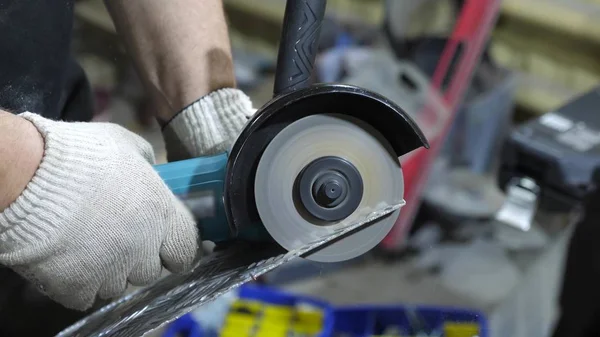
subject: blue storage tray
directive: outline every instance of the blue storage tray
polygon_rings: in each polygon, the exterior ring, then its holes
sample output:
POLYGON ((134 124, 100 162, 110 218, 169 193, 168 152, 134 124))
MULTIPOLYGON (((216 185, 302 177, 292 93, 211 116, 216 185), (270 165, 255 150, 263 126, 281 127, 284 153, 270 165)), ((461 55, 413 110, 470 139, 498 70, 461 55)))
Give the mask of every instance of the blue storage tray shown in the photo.
POLYGON ((190 314, 188 314, 181 317, 173 322, 169 325, 167 327, 161 337, 207 337, 201 327, 194 319, 190 314))
MULTIPOLYGON (((480 333, 477 337, 488 337, 487 320, 483 314, 475 310, 448 307, 395 305, 379 306, 374 305, 366 306, 341 307, 335 308, 324 301, 305 296, 301 296, 262 286, 248 284, 239 288, 238 296, 243 299, 260 301, 266 303, 278 305, 293 305, 308 304, 322 308, 325 314, 324 329, 317 337, 334 337, 342 334, 348 337, 368 337, 383 333, 386 328, 392 326, 399 328, 404 335, 411 333, 410 326, 409 312, 416 312, 426 329, 442 329, 444 322, 469 323, 476 323, 479 327, 480 333)), ((181 336, 186 337, 203 337, 202 333, 190 321, 190 316, 186 315, 179 319, 169 326, 165 337, 181 336)))
POLYGON ((327 302, 313 298, 289 293, 271 288, 267 287, 250 284, 247 284, 239 288, 238 296, 242 299, 251 300, 256 300, 265 303, 276 305, 297 306, 305 304, 317 307, 322 309, 324 313, 323 332, 315 337, 330 337, 329 331, 332 331, 334 323, 334 312, 332 307, 327 302))
MULTIPOLYGON (((396 327, 400 329, 400 333, 404 336, 410 336, 412 332, 408 314, 409 310, 407 306, 389 305, 391 306, 367 306, 345 307, 335 309, 333 318, 334 324, 332 329, 325 336, 332 337, 338 335, 342 335, 350 337, 369 337, 375 335, 382 335, 388 327, 396 327)), ((480 332, 478 337, 488 337, 487 329, 487 321, 484 315, 477 311, 457 308, 445 307, 413 306, 409 309, 416 313, 422 322, 423 328, 437 330, 441 334, 444 322, 467 323, 476 323, 479 327, 480 332)))
POLYGON ((330 312, 332 308, 327 302, 313 298, 289 293, 268 287, 251 284, 246 284, 239 288, 238 297, 247 300, 255 300, 275 305, 284 305, 293 306, 303 304, 307 304, 321 308, 326 312, 330 312))

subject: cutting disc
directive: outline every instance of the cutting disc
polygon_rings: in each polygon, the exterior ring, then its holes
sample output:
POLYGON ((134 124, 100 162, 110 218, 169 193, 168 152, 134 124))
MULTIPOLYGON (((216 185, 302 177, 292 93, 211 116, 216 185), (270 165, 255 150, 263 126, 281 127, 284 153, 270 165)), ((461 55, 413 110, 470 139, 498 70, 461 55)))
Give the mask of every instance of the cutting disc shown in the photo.
MULTIPOLYGON (((269 233, 281 246, 288 250, 294 250, 322 235, 349 224, 361 217, 385 205, 390 205, 403 202, 404 185, 402 171, 397 157, 386 139, 376 130, 368 124, 358 119, 348 116, 336 114, 317 114, 302 118, 290 124, 274 137, 265 150, 258 164, 255 180, 255 192, 256 206, 262 222, 269 233), (343 192, 354 197, 358 196, 354 210, 342 219, 332 220, 315 217, 299 194, 299 182, 312 163, 321 162, 320 169, 328 163, 322 158, 339 158, 343 163, 350 164, 359 175, 358 180, 354 178, 348 180, 361 183, 343 192)), ((335 262, 347 260, 361 255, 373 248, 385 237, 394 224, 399 214, 399 209, 390 215, 377 220, 371 225, 362 230, 347 236, 318 251, 305 257, 311 260, 321 262, 335 262)))

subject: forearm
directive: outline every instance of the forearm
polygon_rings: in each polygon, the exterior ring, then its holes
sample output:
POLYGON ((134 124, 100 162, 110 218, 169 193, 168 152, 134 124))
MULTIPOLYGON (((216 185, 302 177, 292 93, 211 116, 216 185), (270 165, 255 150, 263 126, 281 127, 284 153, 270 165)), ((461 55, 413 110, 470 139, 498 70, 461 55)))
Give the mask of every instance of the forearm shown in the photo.
POLYGON ((0 212, 7 208, 20 195, 34 175, 41 161, 44 151, 44 142, 41 136, 33 124, 22 118, 4 111, 0 111, 0 212))
POLYGON ((141 1, 121 0, 106 0, 106 4, 132 58, 149 93, 157 106, 157 118, 164 123, 183 108, 203 96, 215 90, 235 85, 230 43, 222 4, 222 0, 145 0, 141 1))

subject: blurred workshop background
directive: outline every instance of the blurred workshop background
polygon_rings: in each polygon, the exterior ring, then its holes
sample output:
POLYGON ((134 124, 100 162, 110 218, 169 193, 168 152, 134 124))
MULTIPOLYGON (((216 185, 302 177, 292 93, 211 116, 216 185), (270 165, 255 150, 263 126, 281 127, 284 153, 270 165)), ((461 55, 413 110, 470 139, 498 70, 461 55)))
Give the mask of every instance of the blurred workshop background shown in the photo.
MULTIPOLYGON (((570 199, 563 203, 538 202, 545 187, 543 167, 560 167, 560 160, 546 156, 527 167, 520 166, 514 152, 531 159, 554 143, 523 149, 528 141, 514 134, 525 125, 544 125, 560 133, 575 125, 588 125, 584 136, 569 138, 573 148, 585 153, 584 143, 594 148, 600 140, 591 120, 566 118, 567 108, 587 96, 600 83, 600 0, 329 0, 321 35, 314 81, 351 83, 381 93, 411 114, 434 146, 429 152, 418 151, 401 160, 405 171, 407 206, 390 235, 370 255, 342 264, 321 264, 300 260, 275 270, 256 282, 184 317, 159 332, 156 336, 293 336, 337 336, 496 336, 523 337, 550 336, 558 314, 557 304, 563 278, 565 253, 581 196, 572 191, 569 177, 553 177, 555 200, 570 199), (546 203, 560 206, 539 208, 546 203)), ((160 161, 166 161, 160 130, 149 117, 151 108, 101 0, 77 0, 74 51, 88 75, 95 93, 97 106, 96 120, 117 122, 151 140, 160 161)), ((285 0, 224 0, 230 27, 238 85, 251 96, 257 108, 271 99, 278 42, 285 0)), ((600 97, 587 98, 587 109, 600 105, 600 97)), ((576 180, 577 188, 586 189, 589 180, 576 180)), ((571 170, 586 170, 571 162, 571 170)))

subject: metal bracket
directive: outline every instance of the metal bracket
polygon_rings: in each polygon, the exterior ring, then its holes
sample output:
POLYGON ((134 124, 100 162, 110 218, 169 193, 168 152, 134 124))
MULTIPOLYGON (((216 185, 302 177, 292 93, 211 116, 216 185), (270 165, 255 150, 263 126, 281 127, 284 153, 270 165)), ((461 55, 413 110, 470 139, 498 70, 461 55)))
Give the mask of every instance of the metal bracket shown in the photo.
POLYGON ((500 222, 521 230, 526 231, 530 230, 534 218, 537 210, 539 196, 541 190, 537 183, 532 179, 527 177, 513 178, 508 184, 506 189, 507 193, 506 200, 496 215, 496 220, 500 222))

